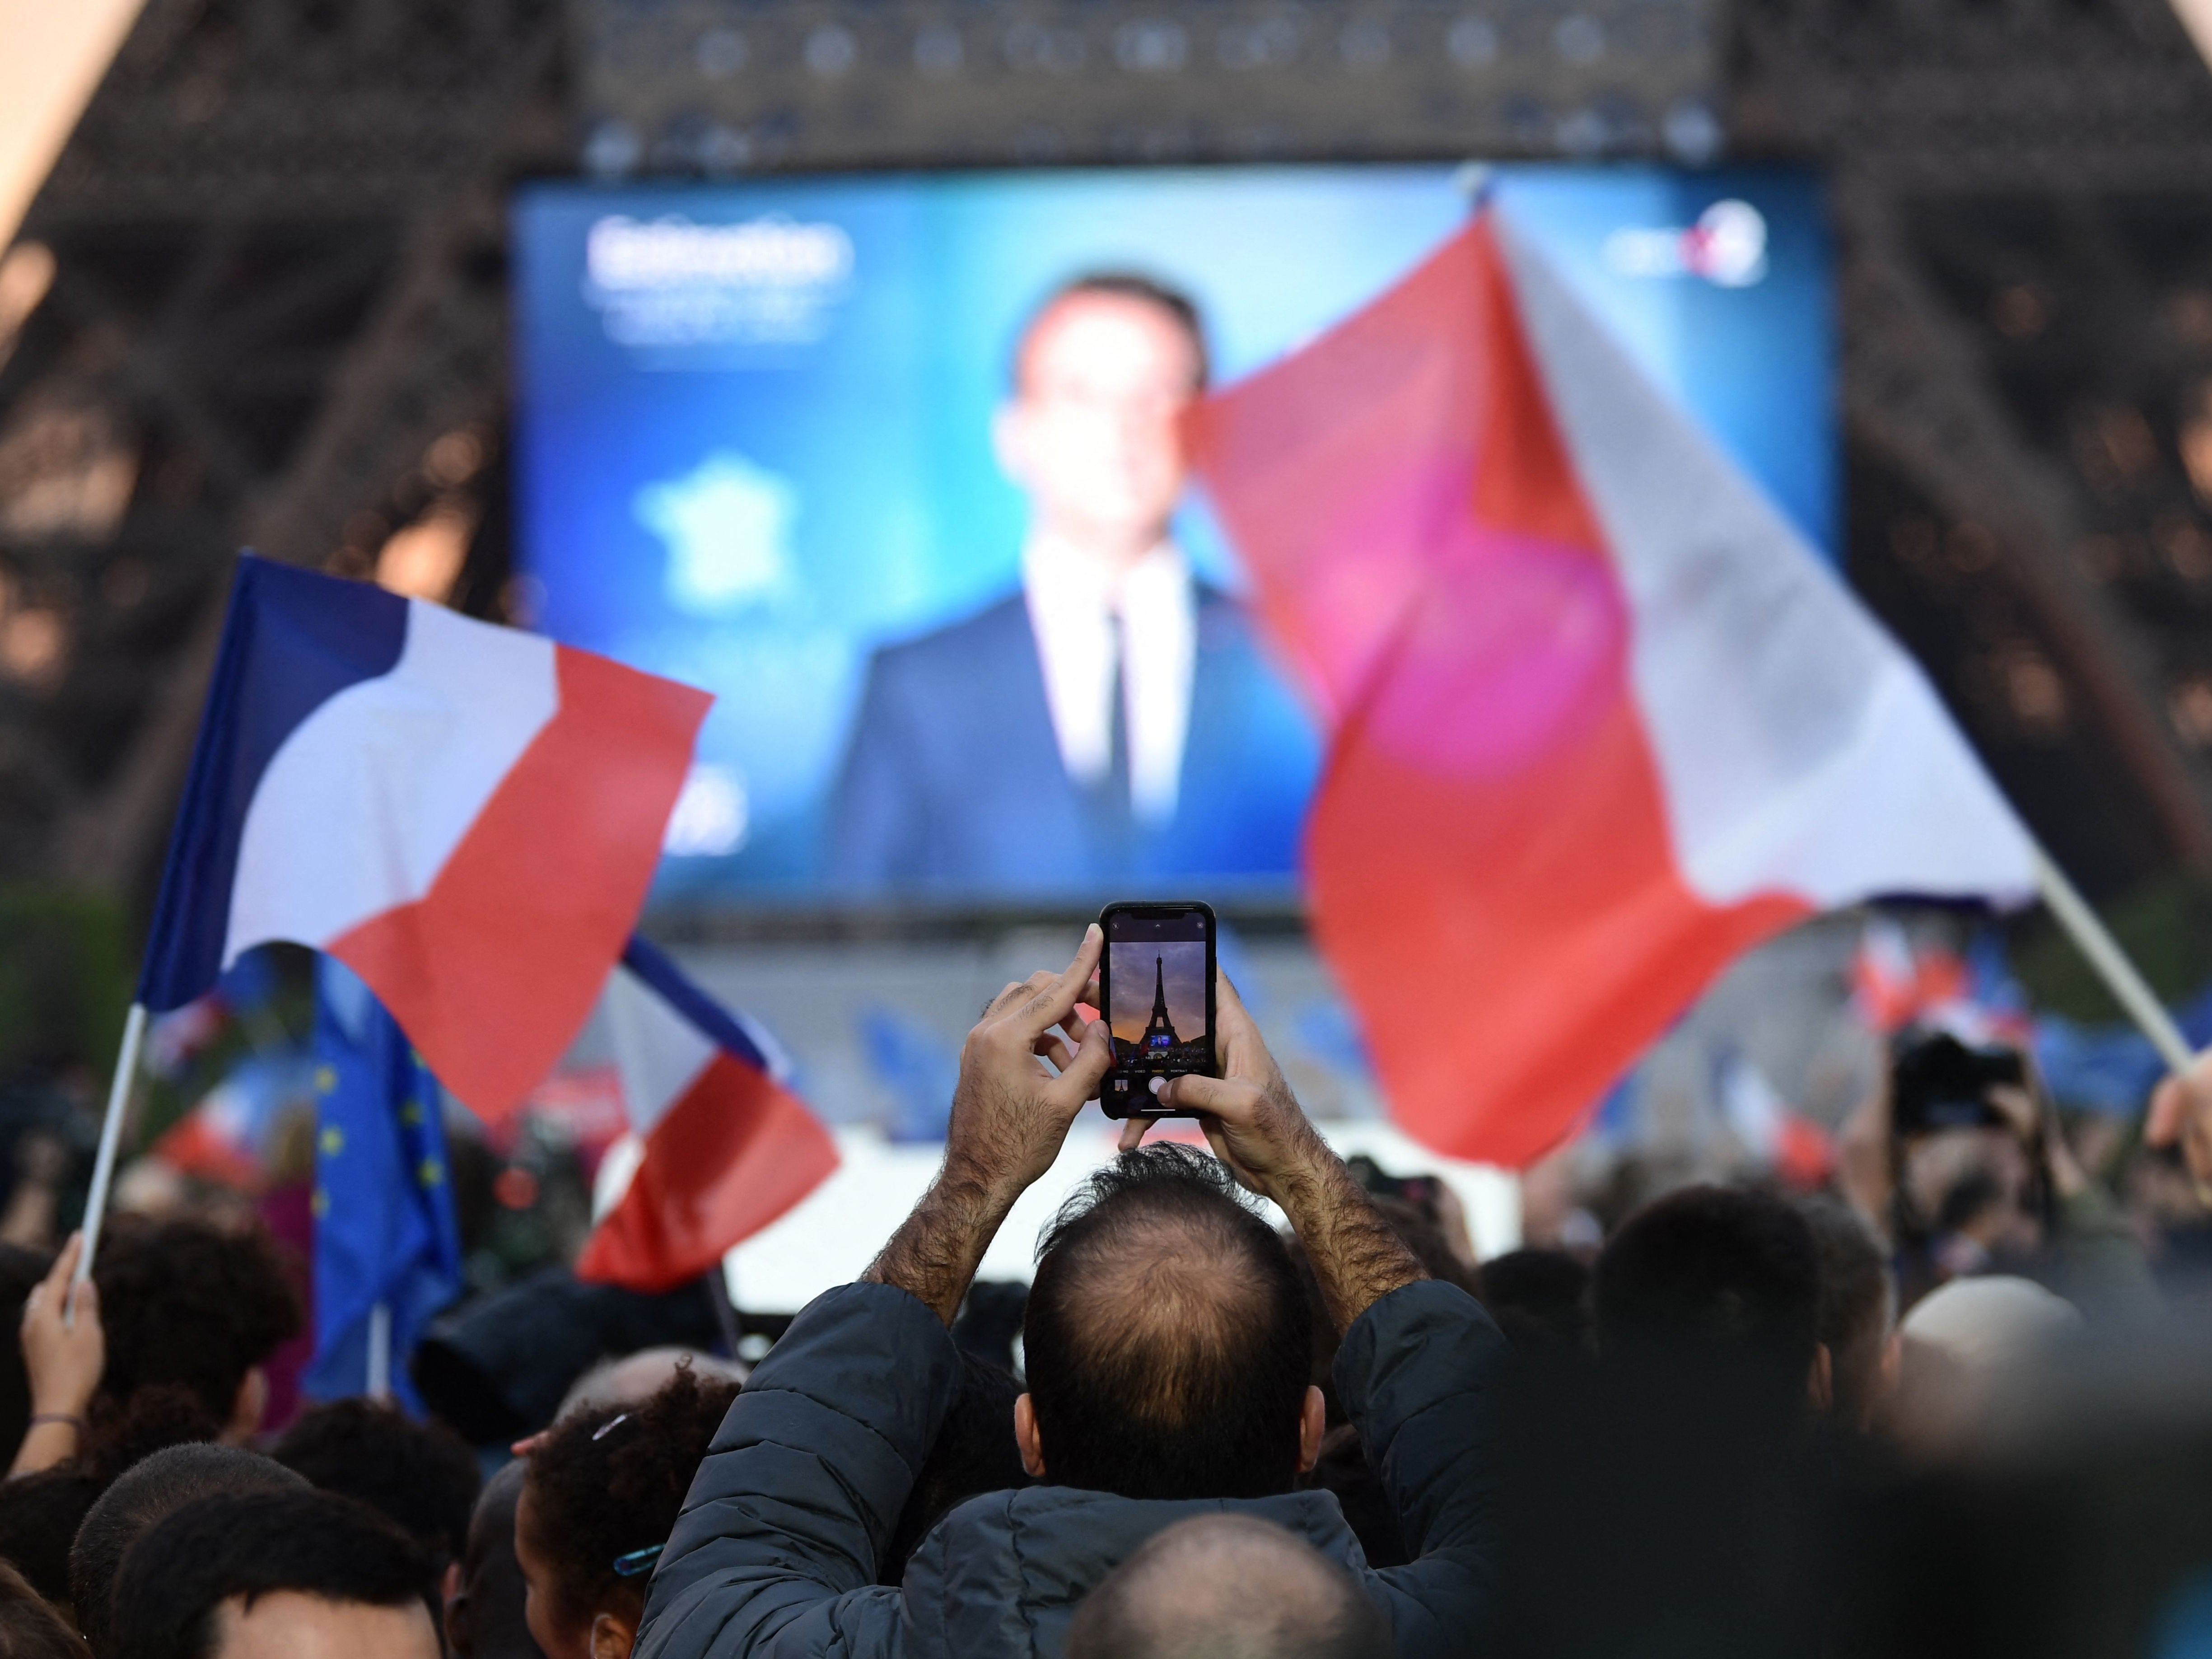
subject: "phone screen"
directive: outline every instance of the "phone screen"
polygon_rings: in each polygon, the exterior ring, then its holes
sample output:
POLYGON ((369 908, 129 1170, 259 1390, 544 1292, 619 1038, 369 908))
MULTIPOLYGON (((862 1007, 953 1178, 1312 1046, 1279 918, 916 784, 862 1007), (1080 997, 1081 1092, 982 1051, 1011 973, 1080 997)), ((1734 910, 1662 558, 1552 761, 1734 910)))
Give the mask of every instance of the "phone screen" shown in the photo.
POLYGON ((1210 907, 1196 902, 1109 904, 1101 916, 1105 941, 1100 971, 1102 996, 1113 1042, 1115 1062, 1101 1088, 1101 1105, 1110 1116, 1158 1109, 1150 1090, 1152 1079, 1189 1073, 1212 1074, 1217 1071, 1214 1024, 1215 920, 1210 907))

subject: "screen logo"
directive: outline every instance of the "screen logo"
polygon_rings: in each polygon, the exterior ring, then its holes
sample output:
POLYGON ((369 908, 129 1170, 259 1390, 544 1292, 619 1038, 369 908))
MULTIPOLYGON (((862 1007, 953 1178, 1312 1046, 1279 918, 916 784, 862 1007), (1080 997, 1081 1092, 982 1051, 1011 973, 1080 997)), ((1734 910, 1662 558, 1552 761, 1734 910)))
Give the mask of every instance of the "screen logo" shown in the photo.
POLYGON ((701 224, 682 216, 667 216, 647 222, 615 214, 597 220, 586 234, 584 298, 601 313, 608 337, 621 345, 640 347, 811 343, 826 333, 832 307, 848 291, 856 260, 852 238, 837 224, 769 216, 727 224, 701 224))
POLYGON ((1730 198, 1711 204, 1690 227, 1625 228, 1613 231, 1603 243, 1602 256, 1607 267, 1623 276, 1647 278, 1698 277, 1721 288, 1747 288, 1760 283, 1767 273, 1768 228, 1765 216, 1751 204, 1730 198))

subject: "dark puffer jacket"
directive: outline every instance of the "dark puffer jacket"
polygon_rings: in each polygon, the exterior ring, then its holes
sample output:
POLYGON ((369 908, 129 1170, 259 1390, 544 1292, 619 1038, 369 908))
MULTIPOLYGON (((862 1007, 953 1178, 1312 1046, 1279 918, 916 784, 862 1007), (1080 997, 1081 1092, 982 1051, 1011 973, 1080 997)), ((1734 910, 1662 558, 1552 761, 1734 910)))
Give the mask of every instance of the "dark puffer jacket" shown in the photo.
POLYGON ((843 1286, 812 1303, 754 1374, 715 1437, 654 1575, 636 1654, 651 1659, 1057 1659, 1074 1608, 1088 1591, 1152 1534, 1192 1514, 1229 1509, 1278 1522, 1354 1571, 1389 1619, 1401 1656, 1467 1656, 1492 1595, 1498 1545, 1496 1436, 1508 1345, 1480 1305, 1456 1287, 1424 1280, 1383 1297, 1353 1325, 1336 1359, 1336 1385, 1397 1510, 1413 1560, 1401 1567, 1370 1571, 1331 1493, 1314 1490, 1253 1500, 1144 1501, 1068 1487, 1042 1486, 976 1498, 946 1515, 916 1551, 900 1589, 874 1585, 876 1563, 951 1401, 961 1373, 958 1352, 939 1319, 907 1292, 878 1284, 843 1286))

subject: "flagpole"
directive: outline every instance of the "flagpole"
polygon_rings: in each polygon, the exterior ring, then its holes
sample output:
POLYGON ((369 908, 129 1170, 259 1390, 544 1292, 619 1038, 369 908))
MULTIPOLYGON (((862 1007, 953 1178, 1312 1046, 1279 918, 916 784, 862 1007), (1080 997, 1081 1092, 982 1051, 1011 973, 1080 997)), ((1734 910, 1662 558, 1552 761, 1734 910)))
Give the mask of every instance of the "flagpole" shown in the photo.
POLYGON ((2178 1073, 2188 1069, 2196 1056, 2185 1036, 2099 916, 2039 845, 2035 849, 2035 878, 2045 902, 2124 1011, 2155 1048, 2170 1071, 2178 1073))
POLYGON ((65 1320, 73 1320, 76 1289, 91 1278, 118 1150, 122 1124, 137 1070, 148 1019, 147 1006, 134 1000, 129 1009, 116 1068, 113 1075, 82 1224, 83 1246, 78 1260, 65 1320))
POLYGON ((366 1394, 373 1400, 382 1401, 391 1399, 392 1319, 390 1304, 381 1299, 373 1304, 368 1319, 366 1394))

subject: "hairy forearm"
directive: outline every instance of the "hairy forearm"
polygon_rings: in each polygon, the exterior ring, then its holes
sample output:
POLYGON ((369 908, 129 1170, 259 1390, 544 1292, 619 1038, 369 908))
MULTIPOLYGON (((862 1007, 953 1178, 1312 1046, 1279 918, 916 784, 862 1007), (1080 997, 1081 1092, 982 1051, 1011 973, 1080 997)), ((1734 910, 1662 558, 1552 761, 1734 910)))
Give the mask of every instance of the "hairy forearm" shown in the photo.
POLYGON ((863 1276, 864 1281, 887 1284, 907 1291, 932 1309, 950 1328, 983 1255, 1010 1208, 1012 1199, 981 1179, 948 1164, 863 1276))
POLYGON ((1316 1136, 1313 1153, 1304 1159, 1297 1178, 1284 1182, 1279 1199, 1304 1249, 1340 1336, 1370 1306, 1390 1291, 1428 1276, 1417 1258, 1395 1232, 1344 1164, 1316 1136))

